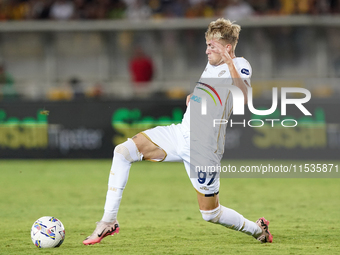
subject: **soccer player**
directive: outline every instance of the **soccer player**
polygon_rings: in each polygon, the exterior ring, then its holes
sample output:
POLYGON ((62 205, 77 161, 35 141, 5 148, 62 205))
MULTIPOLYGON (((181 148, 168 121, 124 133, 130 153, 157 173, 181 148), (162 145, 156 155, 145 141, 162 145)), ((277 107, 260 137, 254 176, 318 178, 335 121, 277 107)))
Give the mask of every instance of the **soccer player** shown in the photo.
POLYGON ((215 172, 195 172, 196 166, 207 166, 214 165, 219 166, 223 155, 226 125, 212 126, 212 119, 228 119, 232 111, 233 101, 233 96, 230 92, 232 86, 236 86, 243 94, 245 104, 247 100, 247 87, 250 86, 251 67, 246 59, 235 57, 235 48, 239 39, 240 26, 233 23, 228 20, 222 18, 210 23, 205 34, 207 49, 208 63, 192 94, 187 97, 187 108, 181 124, 166 126, 159 126, 140 133, 115 147, 103 216, 93 233, 82 242, 86 245, 98 243, 105 237, 119 232, 119 227, 117 215, 123 192, 127 182, 131 163, 143 160, 168 162, 175 161, 182 161, 193 185, 197 192, 197 198, 201 214, 205 221, 221 225, 231 229, 251 235, 262 243, 271 242, 273 238, 268 229, 269 222, 265 218, 261 218, 254 222, 247 219, 237 212, 219 204, 219 174, 215 172))

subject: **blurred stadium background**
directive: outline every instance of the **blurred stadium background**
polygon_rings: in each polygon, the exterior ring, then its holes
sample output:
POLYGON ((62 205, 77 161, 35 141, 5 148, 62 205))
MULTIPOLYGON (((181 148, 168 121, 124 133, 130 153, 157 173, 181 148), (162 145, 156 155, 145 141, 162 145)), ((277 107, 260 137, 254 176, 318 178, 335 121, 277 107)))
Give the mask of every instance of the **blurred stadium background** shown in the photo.
MULTIPOLYGON (((140 131, 153 126, 180 122, 185 109, 184 98, 191 91, 192 83, 198 79, 206 64, 204 33, 210 21, 222 16, 235 21, 243 27, 235 55, 243 56, 251 63, 253 70, 252 84, 256 108, 271 106, 271 87, 304 87, 312 92, 312 100, 306 105, 313 116, 305 118, 297 108, 288 110, 289 117, 297 119, 299 123, 297 128, 264 127, 260 129, 239 126, 230 129, 226 138, 226 157, 237 158, 303 159, 307 158, 338 159, 340 148, 340 116, 339 112, 340 74, 340 0, 141 0, 0 0, 0 158, 110 158, 113 146, 140 131), (50 111, 49 115, 40 114, 44 110, 50 111)), ((247 112, 246 119, 256 118, 247 112)), ((282 119, 278 111, 272 116, 282 119)))

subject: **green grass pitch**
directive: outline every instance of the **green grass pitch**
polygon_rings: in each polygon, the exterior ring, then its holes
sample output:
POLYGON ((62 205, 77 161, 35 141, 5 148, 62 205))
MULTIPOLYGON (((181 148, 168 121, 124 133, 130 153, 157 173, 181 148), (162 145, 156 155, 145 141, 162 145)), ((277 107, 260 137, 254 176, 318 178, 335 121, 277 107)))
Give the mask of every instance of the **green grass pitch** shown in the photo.
MULTIPOLYGON (((119 234, 104 238, 101 243, 93 246, 83 246, 82 241, 95 229, 95 222, 101 219, 104 204, 111 160, 1 160, 0 165, 0 254, 168 254, 340 254, 340 219, 340 179, 221 179, 220 203, 239 212, 252 221, 264 216, 270 221, 270 229, 274 237, 273 244, 261 244, 250 236, 202 221, 196 198, 196 194, 181 163, 158 163, 142 162, 134 164, 131 169, 129 181, 125 190, 118 217, 121 229, 119 234), (30 240, 30 230, 33 222, 41 216, 55 216, 63 222, 66 230, 66 238, 61 247, 53 249, 37 249, 30 240)), ((244 164, 244 161, 229 161, 234 165, 244 164)), ((253 161, 247 161, 248 166, 253 161)))

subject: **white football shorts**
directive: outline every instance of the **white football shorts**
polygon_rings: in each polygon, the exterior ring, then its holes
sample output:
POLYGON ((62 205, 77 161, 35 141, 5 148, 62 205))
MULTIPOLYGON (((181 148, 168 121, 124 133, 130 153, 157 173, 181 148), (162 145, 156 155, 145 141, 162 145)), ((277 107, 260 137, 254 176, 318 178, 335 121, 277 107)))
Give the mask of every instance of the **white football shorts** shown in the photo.
MULTIPOLYGON (((174 124, 167 126, 159 126, 141 132, 144 136, 164 151, 166 155, 164 159, 159 161, 170 162, 183 161, 187 173, 193 185, 197 192, 207 197, 213 196, 218 194, 220 185, 219 174, 218 172, 210 172, 203 166, 216 165, 220 165, 220 162, 214 162, 209 159, 202 157, 195 159, 195 164, 191 163, 194 160, 190 158, 190 135, 189 131, 186 131, 182 124, 174 124)), ((154 162, 158 160, 150 160, 154 162)))

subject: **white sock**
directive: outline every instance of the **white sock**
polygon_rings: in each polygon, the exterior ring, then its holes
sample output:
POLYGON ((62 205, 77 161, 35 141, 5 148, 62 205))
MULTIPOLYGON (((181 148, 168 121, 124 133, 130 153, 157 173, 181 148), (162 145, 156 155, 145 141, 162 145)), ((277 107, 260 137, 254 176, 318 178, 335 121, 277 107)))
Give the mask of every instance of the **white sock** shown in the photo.
POLYGON ((257 235, 261 233, 262 233, 262 231, 260 227, 254 222, 250 221, 242 216, 242 215, 231 209, 225 207, 221 205, 215 209, 209 211, 205 211, 201 210, 202 216, 204 220, 217 224, 220 224, 228 228, 238 231, 240 231, 249 235, 257 235))
POLYGON ((135 144, 132 139, 128 139, 127 141, 123 143, 116 146, 114 150, 114 154, 110 174, 108 184, 108 188, 102 221, 108 222, 112 222, 116 220, 119 207, 122 197, 123 191, 126 185, 128 179, 129 173, 130 168, 132 163, 136 161, 141 161, 143 156, 138 150, 135 144))

